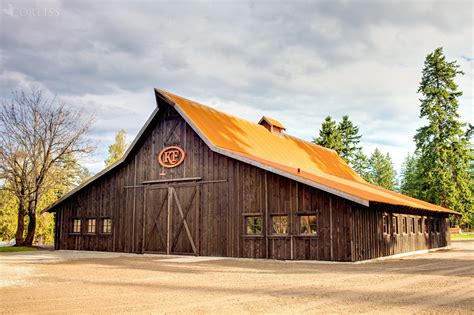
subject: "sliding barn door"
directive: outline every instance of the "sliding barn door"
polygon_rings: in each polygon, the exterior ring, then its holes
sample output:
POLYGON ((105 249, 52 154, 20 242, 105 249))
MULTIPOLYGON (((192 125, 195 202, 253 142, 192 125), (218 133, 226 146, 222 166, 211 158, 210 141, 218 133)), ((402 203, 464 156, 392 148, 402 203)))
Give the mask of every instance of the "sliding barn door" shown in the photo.
POLYGON ((199 219, 199 192, 198 185, 189 185, 185 186, 151 187, 145 190, 145 213, 144 252, 151 252, 171 254, 191 254, 198 255, 199 219))
POLYGON ((146 252, 167 253, 167 225, 169 197, 169 188, 167 187, 159 188, 154 187, 145 189, 145 220, 144 243, 144 251, 146 252))
POLYGON ((198 254, 197 247, 199 219, 198 213, 199 207, 199 196, 197 184, 192 186, 170 187, 171 199, 171 204, 170 243, 170 252, 177 254, 198 254))

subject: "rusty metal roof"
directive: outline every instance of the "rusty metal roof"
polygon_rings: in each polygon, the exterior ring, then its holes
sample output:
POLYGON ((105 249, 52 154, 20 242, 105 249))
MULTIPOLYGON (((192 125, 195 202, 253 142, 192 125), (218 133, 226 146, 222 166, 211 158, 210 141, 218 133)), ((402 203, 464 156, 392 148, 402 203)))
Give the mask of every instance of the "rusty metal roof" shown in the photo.
POLYGON ((263 126, 228 114, 162 90, 155 89, 156 93, 169 101, 206 143, 214 151, 257 166, 362 204, 369 206, 369 202, 383 203, 446 213, 459 214, 455 211, 400 194, 368 183, 357 174, 336 152, 286 134, 279 136, 270 132, 263 126))

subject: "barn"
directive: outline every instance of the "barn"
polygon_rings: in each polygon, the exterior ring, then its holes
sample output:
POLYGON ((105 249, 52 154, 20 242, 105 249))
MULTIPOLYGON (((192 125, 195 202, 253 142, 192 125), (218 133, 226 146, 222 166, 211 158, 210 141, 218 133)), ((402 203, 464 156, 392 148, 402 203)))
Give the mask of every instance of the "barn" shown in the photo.
POLYGON ((414 251, 450 246, 449 221, 448 216, 457 212, 377 187, 366 182, 357 174, 333 151, 288 135, 281 123, 269 117, 262 117, 258 123, 236 117, 162 90, 155 89, 157 106, 121 160, 100 172, 44 210, 55 214, 55 248, 63 250, 79 250, 259 258, 295 260, 357 261, 414 251))

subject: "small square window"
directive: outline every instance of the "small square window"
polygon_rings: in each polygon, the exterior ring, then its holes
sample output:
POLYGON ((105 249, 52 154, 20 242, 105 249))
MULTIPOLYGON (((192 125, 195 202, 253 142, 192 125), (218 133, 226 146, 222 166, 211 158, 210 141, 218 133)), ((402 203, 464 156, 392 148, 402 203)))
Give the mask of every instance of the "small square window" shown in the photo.
POLYGON ((392 230, 393 234, 399 234, 398 223, 398 217, 394 216, 392 216, 392 230))
POLYGON ((300 218, 300 234, 307 235, 315 235, 317 232, 317 219, 316 215, 301 215, 300 218))
POLYGON ((262 235, 263 228, 263 224, 262 217, 260 216, 247 216, 245 217, 246 231, 245 229, 246 235, 262 235))
POLYGON ((288 234, 288 216, 284 215, 285 216, 272 216, 272 233, 275 234, 288 234))
POLYGON ((96 233, 96 219, 87 219, 87 233, 94 234, 96 233))
POLYGON ((435 229, 434 229, 436 233, 439 233, 440 231, 440 221, 439 219, 435 219, 434 221, 435 229))
POLYGON ((106 234, 111 234, 112 232, 112 219, 110 218, 103 218, 102 221, 102 228, 101 233, 106 234))
POLYGON ((389 222, 388 220, 389 218, 387 214, 384 214, 383 217, 383 232, 384 234, 388 234, 389 232, 389 222))
POLYGON ((73 233, 80 233, 81 231, 81 219, 73 219, 73 233))

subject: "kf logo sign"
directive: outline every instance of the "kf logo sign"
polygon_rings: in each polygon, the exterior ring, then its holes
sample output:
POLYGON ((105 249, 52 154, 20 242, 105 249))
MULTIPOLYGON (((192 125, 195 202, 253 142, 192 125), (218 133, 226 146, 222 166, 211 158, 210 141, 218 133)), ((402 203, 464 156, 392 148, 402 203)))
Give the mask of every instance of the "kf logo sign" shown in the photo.
POLYGON ((164 149, 160 152, 158 156, 158 160, 161 166, 168 168, 176 167, 177 166, 181 164, 184 160, 185 156, 185 152, 180 148, 176 146, 171 146, 164 149))

